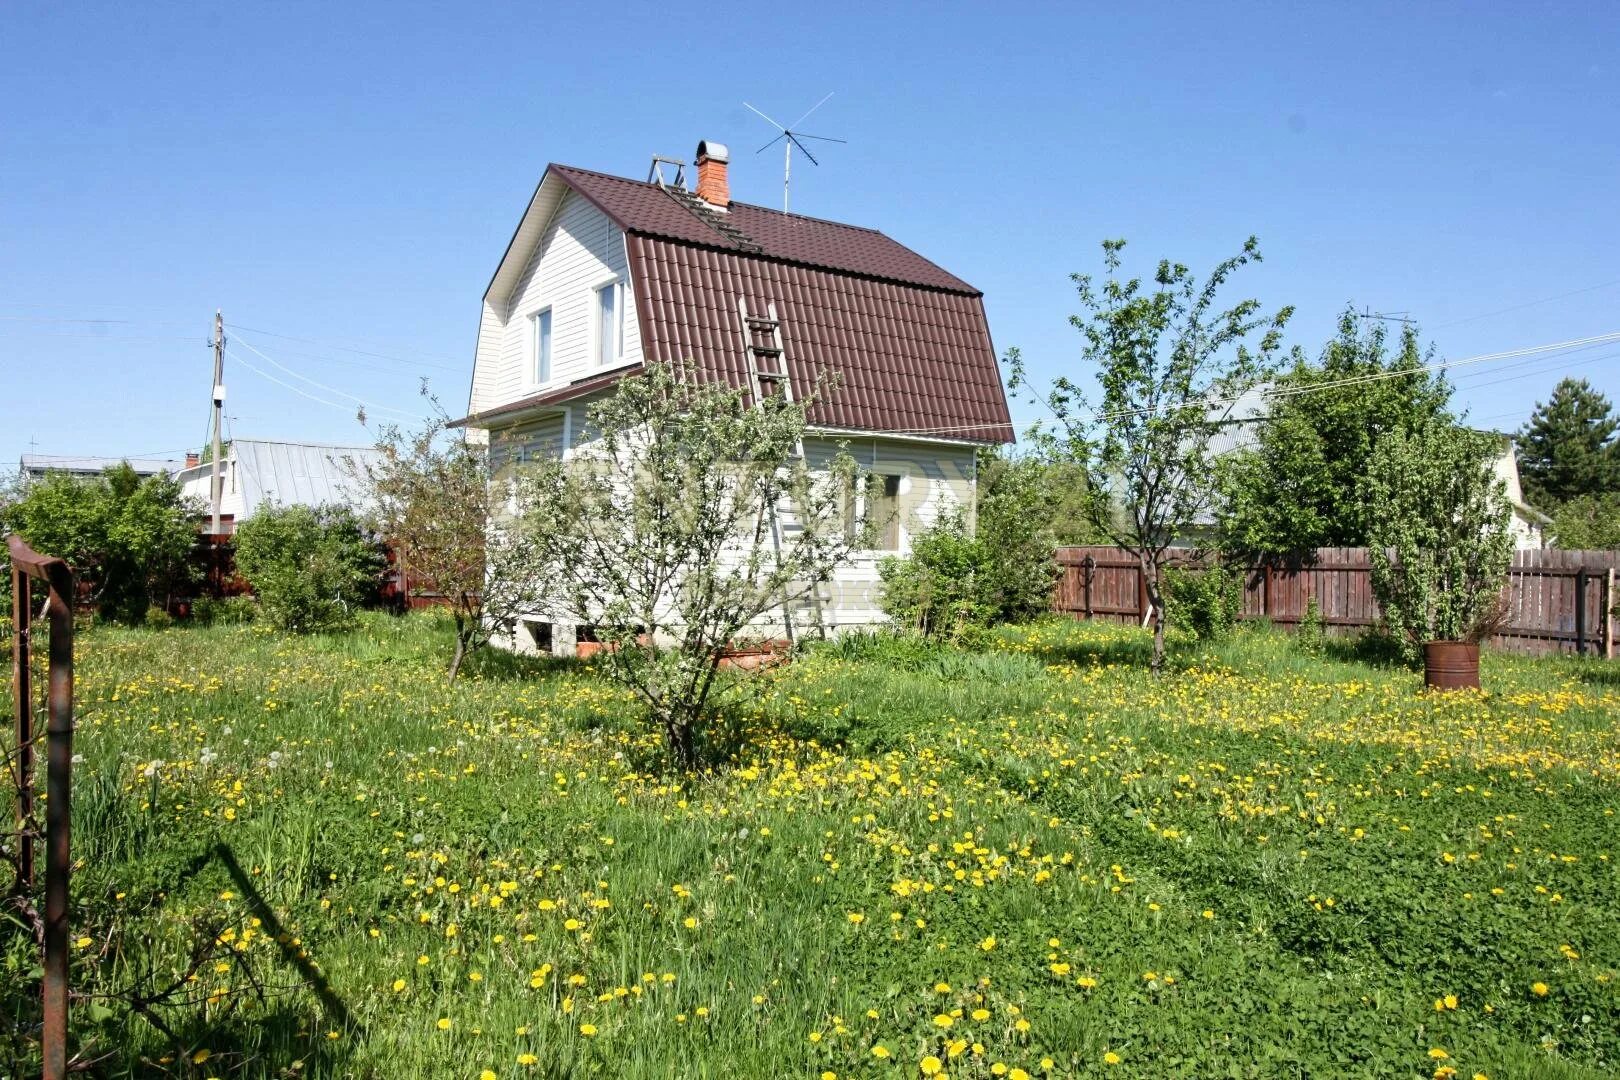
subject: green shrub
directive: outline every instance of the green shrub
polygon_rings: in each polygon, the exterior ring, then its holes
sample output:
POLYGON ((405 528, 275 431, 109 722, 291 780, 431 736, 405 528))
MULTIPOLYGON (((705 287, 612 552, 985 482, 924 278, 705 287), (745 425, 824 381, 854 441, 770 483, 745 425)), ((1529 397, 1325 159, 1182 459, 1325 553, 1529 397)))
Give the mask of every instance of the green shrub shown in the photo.
POLYGON ((1326 643, 1326 626, 1324 617, 1315 595, 1307 599, 1306 609, 1297 629, 1296 644, 1303 653, 1310 656, 1319 656, 1324 652, 1326 643))
POLYGON ((149 607, 144 615, 143 624, 150 629, 163 630, 170 628, 174 623, 174 619, 164 607, 154 604, 149 607))
POLYGON ((1228 636, 1236 623, 1243 604, 1243 582, 1240 574, 1220 565, 1204 568, 1172 568, 1166 571, 1166 617, 1170 626, 1184 628, 1200 640, 1216 641, 1228 636))
POLYGON ((233 596, 220 599, 206 597, 197 599, 193 604, 191 618, 196 624, 204 626, 217 625, 233 625, 251 622, 258 615, 258 603, 253 596, 233 596))
POLYGON ((303 633, 343 629, 352 625, 356 609, 375 598, 386 563, 380 544, 369 536, 353 512, 343 507, 264 506, 238 527, 235 538, 237 569, 256 591, 261 614, 277 629, 303 633))
POLYGON ((1493 633, 1503 614, 1501 594, 1512 556, 1511 512, 1493 465, 1503 446, 1499 437, 1438 422, 1415 433, 1393 432, 1381 441, 1372 458, 1367 484, 1374 504, 1369 537, 1372 550, 1371 584, 1389 631, 1402 642, 1408 660, 1415 663, 1425 642, 1449 640, 1479 641, 1493 633))
POLYGON ((943 515, 935 524, 914 539, 910 557, 887 557, 880 562, 879 571, 882 583, 881 608, 899 625, 926 636, 961 640, 993 622, 1000 609, 993 595, 994 582, 987 547, 970 535, 960 511, 943 515))
POLYGON ((139 624, 153 605, 161 606, 195 574, 190 558, 202 505, 182 496, 180 485, 165 474, 141 478, 126 462, 92 478, 52 473, 0 497, 0 531, 15 531, 39 552, 64 558, 87 587, 103 618, 139 624))

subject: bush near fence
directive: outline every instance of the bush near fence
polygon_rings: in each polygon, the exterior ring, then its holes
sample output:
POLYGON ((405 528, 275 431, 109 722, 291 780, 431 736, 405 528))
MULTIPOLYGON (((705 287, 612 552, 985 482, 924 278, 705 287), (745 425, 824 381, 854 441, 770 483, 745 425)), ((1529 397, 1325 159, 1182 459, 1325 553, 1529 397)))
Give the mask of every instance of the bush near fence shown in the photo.
MULTIPOLYGON (((1505 590, 1511 614, 1507 626, 1490 642, 1496 647, 1521 653, 1580 652, 1613 658, 1620 626, 1615 617, 1616 578, 1620 571, 1620 551, 1570 551, 1546 549, 1516 551, 1505 590)), ((1301 555, 1265 557, 1244 566, 1244 596, 1240 619, 1262 619, 1291 628, 1303 621, 1313 598, 1327 632, 1345 634, 1376 625, 1380 613, 1370 585, 1371 553, 1367 548, 1325 548, 1301 555)), ((1140 564, 1123 549, 1104 546, 1058 547, 1055 556, 1061 570, 1053 596, 1053 610, 1078 617, 1128 623, 1142 623, 1148 609, 1140 564)), ((1200 560, 1190 552, 1178 563, 1196 566, 1200 560)))

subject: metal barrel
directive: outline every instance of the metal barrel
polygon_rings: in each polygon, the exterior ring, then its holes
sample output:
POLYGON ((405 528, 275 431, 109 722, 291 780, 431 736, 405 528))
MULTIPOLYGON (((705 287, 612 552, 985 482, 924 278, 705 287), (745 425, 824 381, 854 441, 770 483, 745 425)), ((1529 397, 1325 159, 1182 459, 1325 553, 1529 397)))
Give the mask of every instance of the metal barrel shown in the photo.
POLYGON ((1425 683, 1427 688, 1440 690, 1479 689, 1479 648, 1477 644, 1452 641, 1428 642, 1424 645, 1425 683))

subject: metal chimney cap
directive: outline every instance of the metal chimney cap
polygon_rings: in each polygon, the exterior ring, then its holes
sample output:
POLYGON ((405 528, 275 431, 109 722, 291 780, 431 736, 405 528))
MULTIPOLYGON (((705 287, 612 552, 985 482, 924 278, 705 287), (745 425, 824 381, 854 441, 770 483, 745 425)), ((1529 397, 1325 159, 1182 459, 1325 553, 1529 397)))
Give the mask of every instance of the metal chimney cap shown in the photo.
POLYGON ((701 163, 705 160, 710 160, 722 164, 729 163, 729 150, 727 146, 721 143, 709 140, 701 140, 698 145, 696 155, 696 162, 701 163))

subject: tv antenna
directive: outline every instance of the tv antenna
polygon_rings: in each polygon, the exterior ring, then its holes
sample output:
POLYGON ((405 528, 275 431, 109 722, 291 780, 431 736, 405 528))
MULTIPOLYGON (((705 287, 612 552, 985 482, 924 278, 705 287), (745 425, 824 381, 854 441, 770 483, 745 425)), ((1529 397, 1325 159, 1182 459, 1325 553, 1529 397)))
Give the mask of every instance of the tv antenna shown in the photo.
POLYGON ((789 213, 790 199, 791 164, 793 150, 796 146, 813 164, 819 167, 819 162, 800 139, 810 139, 835 143, 847 143, 845 139, 815 135, 793 130, 834 95, 831 91, 790 125, 783 125, 745 101, 744 105, 779 130, 779 134, 769 142, 757 150, 755 154, 762 153, 779 141, 785 141, 783 207, 784 214, 789 213))

